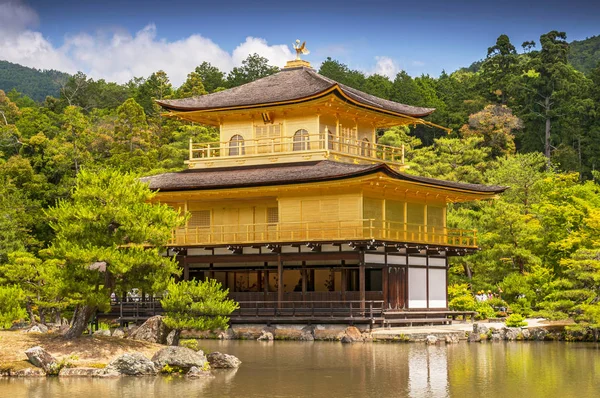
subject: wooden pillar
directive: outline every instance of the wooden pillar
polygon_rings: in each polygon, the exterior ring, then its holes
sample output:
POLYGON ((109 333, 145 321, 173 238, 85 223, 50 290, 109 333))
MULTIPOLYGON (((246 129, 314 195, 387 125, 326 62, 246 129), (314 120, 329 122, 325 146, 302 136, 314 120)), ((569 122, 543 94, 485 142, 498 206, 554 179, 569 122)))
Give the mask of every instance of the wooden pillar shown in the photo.
POLYGON ((277 298, 278 304, 278 308, 282 307, 284 289, 283 284, 283 265, 282 261, 281 256, 279 253, 277 257, 278 277, 278 300, 277 298))
POLYGON ((184 281, 189 281, 189 265, 185 262, 185 258, 184 260, 184 270, 183 275, 184 281))
POLYGON ((209 275, 210 279, 215 279, 214 265, 215 264, 211 263, 209 265, 209 275))
POLYGON ((269 283, 269 279, 268 262, 264 262, 263 281, 263 285, 264 301, 268 301, 269 283))
POLYGON ((256 270, 257 286, 257 292, 261 292, 263 290, 262 288, 263 284, 262 275, 262 271, 260 270, 256 270))
POLYGON ((361 311, 364 311, 365 307, 365 300, 366 296, 365 287, 366 282, 365 279, 365 270, 364 255, 364 251, 362 251, 360 256, 359 271, 359 289, 360 305, 361 311))
POLYGON ((305 267, 306 263, 306 262, 303 261, 302 264, 301 274, 302 282, 302 293, 303 301, 307 300, 306 299, 307 287, 307 271, 305 267))
POLYGON ((389 280, 388 275, 389 277, 389 268, 386 264, 382 269, 382 292, 383 306, 384 308, 388 308, 389 302, 388 303, 389 280))
POLYGON ((341 291, 342 301, 346 301, 347 278, 347 271, 345 268, 345 260, 340 261, 342 265, 341 276, 341 291))

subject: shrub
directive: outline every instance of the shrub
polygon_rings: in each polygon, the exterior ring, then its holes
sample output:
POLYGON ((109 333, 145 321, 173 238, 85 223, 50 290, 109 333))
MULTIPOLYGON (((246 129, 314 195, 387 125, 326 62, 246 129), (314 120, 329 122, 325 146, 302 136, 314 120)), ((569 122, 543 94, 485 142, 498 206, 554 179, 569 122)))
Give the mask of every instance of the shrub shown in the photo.
POLYGON ((475 308, 474 310, 478 312, 477 319, 486 319, 490 318, 495 317, 496 313, 496 311, 486 302, 478 302, 480 303, 476 303, 475 308))
POLYGON ((510 306, 511 311, 515 314, 523 315, 525 317, 530 316, 532 313, 531 303, 525 298, 520 298, 515 300, 515 302, 511 303, 510 306))
POLYGON ((472 294, 468 288, 468 285, 464 284, 453 284, 448 287, 449 304, 449 308, 453 310, 460 311, 474 311, 477 304, 472 294))
POLYGON ((513 313, 506 320, 506 325, 509 327, 518 327, 527 326, 527 322, 524 321, 524 317, 523 316, 519 314, 513 313))
POLYGON ((182 341, 181 339, 179 345, 183 347, 189 348, 195 351, 198 351, 200 348, 199 344, 197 339, 183 339, 182 341))

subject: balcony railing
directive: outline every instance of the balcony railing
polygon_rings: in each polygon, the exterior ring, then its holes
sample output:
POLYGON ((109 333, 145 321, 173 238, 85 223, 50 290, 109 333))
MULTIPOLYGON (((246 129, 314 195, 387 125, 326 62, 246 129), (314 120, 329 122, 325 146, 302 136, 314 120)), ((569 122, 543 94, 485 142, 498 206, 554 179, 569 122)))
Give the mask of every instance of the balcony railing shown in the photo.
POLYGON ((174 230, 169 244, 173 246, 216 245, 260 243, 363 240, 385 240, 406 243, 433 244, 446 246, 469 247, 477 247, 477 238, 475 230, 469 230, 384 221, 377 221, 373 219, 362 220, 273 223, 237 224, 233 225, 216 225, 204 227, 187 227, 174 230))
POLYGON ((226 158, 250 158, 278 154, 295 154, 311 152, 321 152, 325 151, 336 155, 349 156, 353 158, 368 161, 376 161, 404 165, 404 147, 394 147, 360 140, 335 137, 324 134, 309 134, 299 137, 285 137, 214 142, 194 143, 190 139, 189 150, 189 161, 216 160, 226 158))

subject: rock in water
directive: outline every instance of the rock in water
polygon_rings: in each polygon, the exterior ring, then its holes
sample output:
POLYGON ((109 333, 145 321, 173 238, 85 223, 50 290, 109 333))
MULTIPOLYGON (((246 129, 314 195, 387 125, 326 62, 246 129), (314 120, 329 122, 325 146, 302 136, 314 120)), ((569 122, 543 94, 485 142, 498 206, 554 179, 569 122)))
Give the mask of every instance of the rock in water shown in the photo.
POLYGON ((153 316, 146 321, 138 328, 133 331, 129 336, 129 338, 137 340, 141 340, 155 343, 164 344, 166 343, 167 337, 171 331, 164 323, 162 316, 153 316))
POLYGON ((458 344, 460 340, 459 341, 459 337, 455 334, 451 334, 453 335, 447 335, 445 336, 445 340, 446 344, 458 344))
POLYGON ((343 343, 352 343, 356 342, 363 341, 363 338, 361 333, 357 328, 353 326, 350 326, 345 329, 344 334, 341 339, 342 344, 343 343))
POLYGON ((429 335, 426 337, 426 341, 427 345, 433 345, 437 344, 438 340, 439 339, 435 336, 433 335, 429 335))
POLYGON ((45 377, 46 375, 46 371, 45 373, 43 369, 37 368, 23 368, 25 369, 11 370, 9 373, 11 377, 45 377))
POLYGON ((257 339, 259 341, 272 341, 274 338, 273 334, 270 332, 264 331, 264 329, 261 333, 261 337, 260 335, 257 339))
POLYGON ((236 357, 232 355, 225 354, 218 352, 213 352, 207 356, 208 361, 211 367, 216 369, 219 368, 237 368, 242 362, 236 357))
POLYGON ((162 369, 165 365, 174 366, 184 369, 190 369, 193 367, 197 367, 201 369, 204 367, 207 361, 205 356, 189 348, 177 346, 169 346, 158 351, 152 358, 153 361, 158 369, 162 369))
POLYGON ((62 368, 58 376, 63 377, 105 377, 106 375, 105 369, 95 368, 89 368, 84 367, 80 368, 62 368))
POLYGON ((139 353, 133 353, 131 354, 124 354, 112 360, 105 369, 107 373, 115 372, 120 374, 137 376, 138 375, 155 375, 157 372, 154 362, 151 361, 143 355, 139 353))
POLYGON ((186 375, 187 377, 192 378, 215 377, 208 371, 203 371, 203 370, 195 366, 191 368, 190 369, 186 375))
POLYGON ((41 368, 48 374, 57 374, 60 369, 57 360, 40 346, 36 346, 29 349, 25 351, 29 361, 35 366, 41 368))

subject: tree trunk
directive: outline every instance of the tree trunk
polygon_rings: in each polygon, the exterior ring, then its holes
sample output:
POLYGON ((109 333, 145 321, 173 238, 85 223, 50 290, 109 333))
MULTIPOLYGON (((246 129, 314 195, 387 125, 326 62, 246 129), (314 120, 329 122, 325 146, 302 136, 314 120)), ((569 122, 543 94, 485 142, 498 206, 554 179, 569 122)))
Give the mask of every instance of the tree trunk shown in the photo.
POLYGON ((90 318, 96 311, 96 307, 94 306, 83 305, 77 307, 74 313, 72 322, 70 327, 64 335, 65 339, 72 339, 80 337, 82 335, 86 328, 90 318))
POLYGON ((466 263, 467 262, 463 263, 463 266, 465 273, 469 280, 473 279, 472 278, 472 273, 470 268, 468 264, 466 263))
POLYGON ((28 299, 27 298, 26 305, 26 310, 30 319, 30 323, 32 326, 35 322, 35 316, 33 312, 31 301, 28 299))
POLYGON ((181 329, 175 329, 173 339, 171 345, 174 346, 178 346, 179 344, 181 332, 181 329))
POLYGON ((40 323, 45 325, 46 323, 45 311, 44 309, 40 309, 38 310, 40 319, 40 323))
POLYGON ((548 165, 550 165, 551 147, 551 143, 550 139, 551 135, 551 120, 549 115, 550 107, 550 98, 549 96, 545 98, 545 112, 546 116, 545 123, 545 146, 544 153, 548 161, 548 165))

